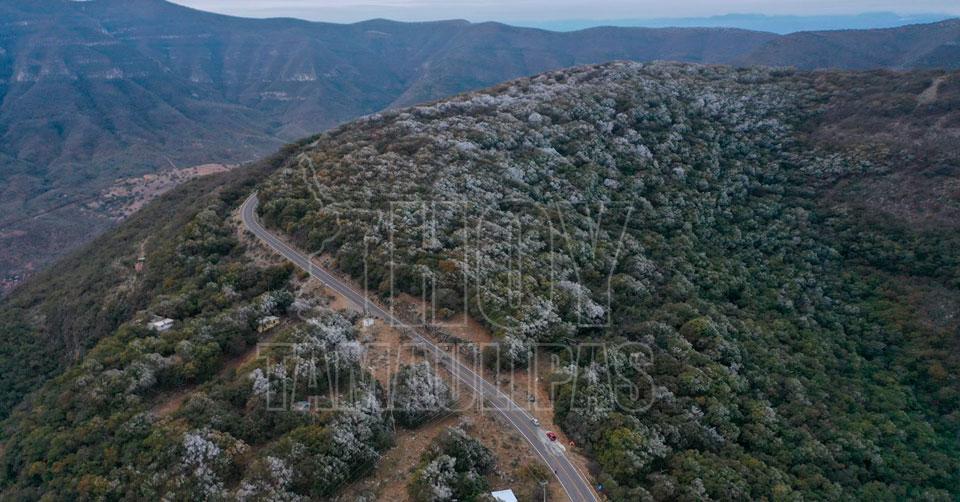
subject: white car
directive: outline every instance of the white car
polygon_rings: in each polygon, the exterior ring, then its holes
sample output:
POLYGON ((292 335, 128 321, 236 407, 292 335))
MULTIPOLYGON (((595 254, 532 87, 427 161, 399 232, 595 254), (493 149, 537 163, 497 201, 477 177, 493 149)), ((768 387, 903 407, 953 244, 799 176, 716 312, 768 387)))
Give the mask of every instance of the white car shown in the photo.
POLYGON ((536 418, 532 418, 532 420, 531 420, 534 425, 538 427, 540 426, 540 421, 536 418))

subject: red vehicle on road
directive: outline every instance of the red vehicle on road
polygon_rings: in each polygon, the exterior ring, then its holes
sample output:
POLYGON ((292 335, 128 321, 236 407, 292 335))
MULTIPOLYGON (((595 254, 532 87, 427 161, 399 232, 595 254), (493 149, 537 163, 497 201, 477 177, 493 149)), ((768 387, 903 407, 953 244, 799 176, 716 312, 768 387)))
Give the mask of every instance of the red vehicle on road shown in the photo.
POLYGON ((546 432, 546 436, 552 441, 556 441, 558 437, 556 433, 552 432, 546 432))

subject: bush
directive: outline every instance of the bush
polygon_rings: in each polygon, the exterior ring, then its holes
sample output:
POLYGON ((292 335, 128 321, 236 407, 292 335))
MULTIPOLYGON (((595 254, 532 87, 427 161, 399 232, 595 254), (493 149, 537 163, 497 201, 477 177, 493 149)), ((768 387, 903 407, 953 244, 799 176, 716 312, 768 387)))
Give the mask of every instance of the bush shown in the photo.
POLYGON ((484 476, 492 471, 494 464, 492 453, 476 439, 472 438, 459 428, 449 428, 436 439, 424 456, 408 488, 411 498, 416 501, 431 502, 462 500, 476 500, 489 491, 489 486, 484 476))
POLYGON ((429 363, 424 362, 413 365, 405 365, 394 375, 391 394, 394 415, 398 423, 407 427, 415 427, 434 417, 446 412, 453 401, 453 397, 448 386, 433 369, 429 363))

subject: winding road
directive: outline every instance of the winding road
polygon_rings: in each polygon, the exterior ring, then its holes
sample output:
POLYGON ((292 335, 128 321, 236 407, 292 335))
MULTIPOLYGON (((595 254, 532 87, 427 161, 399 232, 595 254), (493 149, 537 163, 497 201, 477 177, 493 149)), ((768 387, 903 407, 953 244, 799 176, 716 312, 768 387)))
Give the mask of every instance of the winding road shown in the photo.
POLYGON ((426 337, 318 265, 306 255, 297 250, 264 228, 257 217, 256 211, 259 201, 255 192, 241 206, 241 218, 246 229, 292 263, 360 307, 366 312, 408 332, 414 341, 419 344, 439 362, 468 389, 488 403, 489 407, 498 413, 519 432, 554 473, 566 494, 573 502, 592 502, 598 500, 589 482, 569 459, 546 438, 545 431, 533 422, 533 417, 499 389, 467 366, 457 360, 426 337))

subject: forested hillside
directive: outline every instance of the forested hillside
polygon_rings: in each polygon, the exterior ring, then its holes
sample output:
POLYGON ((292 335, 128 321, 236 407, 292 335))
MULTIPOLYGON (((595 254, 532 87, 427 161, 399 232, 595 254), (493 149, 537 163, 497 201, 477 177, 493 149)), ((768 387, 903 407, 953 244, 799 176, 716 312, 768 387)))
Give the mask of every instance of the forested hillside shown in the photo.
POLYGON ((672 60, 698 63, 761 64, 807 68, 955 68, 959 63, 960 24, 954 21, 884 30, 822 32, 784 36, 748 30, 683 28, 600 28, 564 33, 464 21, 402 23, 380 20, 344 25, 285 19, 244 19, 193 10, 164 0, 0 1, 0 285, 8 288, 114 224, 97 199, 116 180, 201 164, 246 162, 270 153, 283 144, 376 111, 428 101, 557 68, 618 60, 672 60))
POLYGON ((646 348, 642 364, 631 364, 617 351, 578 358, 554 348, 567 364, 557 375, 556 415, 566 432, 595 457, 598 478, 615 500, 672 499, 953 499, 960 494, 957 357, 960 280, 956 147, 960 75, 938 73, 820 73, 664 64, 619 63, 554 72, 434 104, 375 115, 324 135, 273 176, 261 195, 264 222, 295 237, 304 249, 331 254, 338 265, 384 296, 403 292, 425 296, 440 312, 461 308, 465 291, 470 313, 497 333, 508 365, 523 366, 538 343, 630 342, 646 348), (604 384, 626 375, 641 383, 638 394, 604 384), (928 224, 935 215, 954 224, 928 224))
POLYGON ((957 43, 960 39, 960 20, 952 19, 936 23, 871 30, 842 30, 816 31, 792 33, 766 43, 738 62, 742 64, 787 65, 803 69, 830 68, 858 69, 893 68, 934 68, 955 69, 960 68, 960 50, 957 43))
POLYGON ((284 362, 264 369, 257 358, 258 320, 269 315, 284 316, 294 301, 292 267, 256 264, 246 253, 230 215, 256 182, 277 166, 269 160, 249 168, 191 183, 157 202, 138 216, 38 279, 4 306, 4 414, 26 389, 44 384, 4 422, 1 485, 4 500, 120 499, 301 500, 325 496, 363 472, 391 442, 390 424, 381 410, 382 393, 372 380, 357 382, 334 412, 314 414, 279 407, 308 357, 313 362, 335 358, 346 373, 356 368, 353 320, 298 298, 300 319, 288 319, 274 334, 278 346, 303 348, 301 359, 289 358, 283 348, 261 354, 284 362), (162 333, 146 326, 153 315, 169 316, 176 324, 162 333), (146 252, 142 272, 135 269, 140 242, 146 252), (77 363, 72 359, 89 349, 77 363))
MULTIPOLYGON (((957 498, 960 457, 957 371, 960 292, 957 141, 960 127, 960 74, 940 72, 805 72, 689 65, 617 63, 552 72, 441 102, 375 115, 292 146, 260 164, 184 185, 0 304, 5 366, 0 484, 4 498, 22 500, 135 498, 289 500, 331 497, 367 471, 393 443, 396 427, 419 427, 426 418, 413 403, 449 403, 448 390, 423 365, 405 366, 390 379, 402 406, 387 413, 385 387, 369 378, 358 357, 357 319, 331 310, 305 291, 291 268, 254 259, 232 215, 247 194, 259 188, 264 223, 294 238, 302 249, 322 253, 386 300, 400 292, 427 296, 441 318, 463 308, 497 335, 501 367, 522 367, 540 342, 559 358, 553 404, 562 431, 592 458, 592 475, 613 500, 957 498), (301 391, 303 367, 331 361, 362 379, 333 386, 345 405, 321 412, 269 408, 267 399, 285 385, 301 391), (257 321, 270 314, 282 318, 271 339, 292 352, 265 352, 283 365, 248 359, 264 336, 257 321), (172 329, 160 333, 144 327, 154 314, 174 320, 172 329), (587 342, 607 343, 611 350, 567 351, 587 342), (633 386, 604 385, 625 376, 633 386)), ((427 451, 409 479, 409 493, 479 494, 492 467, 488 451, 453 429, 427 451)), ((327 374, 321 384, 342 381, 327 374)))
MULTIPOLYGON (((438 410, 421 408, 426 403, 446 404, 421 394, 426 380, 449 401, 449 391, 428 365, 400 367, 393 379, 400 390, 388 403, 385 390, 361 363, 359 314, 330 309, 327 298, 311 293, 290 265, 255 258, 233 215, 242 200, 265 178, 305 144, 300 143, 265 161, 231 172, 194 181, 151 204, 147 209, 17 291, 2 305, 4 416, 0 465, 0 498, 12 500, 314 500, 332 497, 347 484, 369 473, 396 436, 397 424, 413 429, 435 418, 438 410), (148 327, 155 315, 173 320, 165 331, 148 327), (280 322, 265 334, 260 321, 273 316, 280 322), (387 404, 410 412, 394 414, 387 404)), ((455 470, 428 479, 429 468, 417 479, 470 498, 484 492, 495 461, 487 449, 461 429, 453 429, 439 439, 430 459, 455 470)))
POLYGON ((381 109, 439 98, 559 67, 621 59, 679 59, 707 62, 731 61, 775 35, 739 30, 593 30, 570 34, 461 21, 426 23, 401 23, 381 20, 345 25, 285 19, 243 19, 194 10, 162 0, 98 0, 90 2, 40 0, 28 2, 0 2, 0 202, 0 281, 40 268, 112 225, 103 213, 78 201, 89 201, 117 179, 207 163, 251 162, 286 143, 381 109))
POLYGON ((6 417, 13 406, 20 402, 26 393, 81 360, 82 356, 102 338, 110 334, 169 287, 169 268, 149 266, 141 274, 134 269, 142 253, 149 264, 162 247, 170 252, 171 241, 213 198, 222 197, 233 203, 284 160, 285 154, 281 154, 236 172, 201 179, 184 186, 153 203, 116 229, 98 239, 82 250, 69 256, 25 285, 0 303, 0 347, 2 351, 0 379, 0 416, 6 417))

